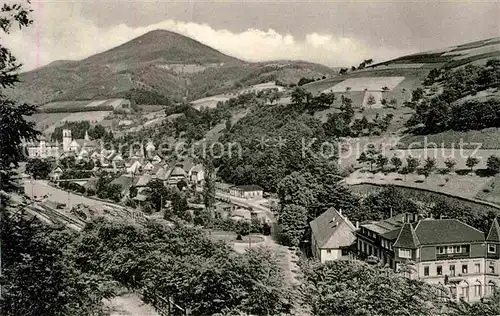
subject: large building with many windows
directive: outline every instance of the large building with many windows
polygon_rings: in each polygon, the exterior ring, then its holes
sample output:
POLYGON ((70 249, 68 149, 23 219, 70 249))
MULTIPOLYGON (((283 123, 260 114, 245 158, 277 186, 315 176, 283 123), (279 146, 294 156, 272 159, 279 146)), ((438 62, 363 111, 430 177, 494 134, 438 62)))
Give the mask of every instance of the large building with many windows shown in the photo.
POLYGON ((357 247, 360 258, 374 257, 410 278, 419 280, 436 285, 442 289, 442 295, 458 300, 475 301, 492 295, 500 283, 500 227, 496 218, 486 237, 483 232, 456 219, 420 219, 414 214, 399 214, 386 220, 375 222, 363 223, 357 233, 357 247))

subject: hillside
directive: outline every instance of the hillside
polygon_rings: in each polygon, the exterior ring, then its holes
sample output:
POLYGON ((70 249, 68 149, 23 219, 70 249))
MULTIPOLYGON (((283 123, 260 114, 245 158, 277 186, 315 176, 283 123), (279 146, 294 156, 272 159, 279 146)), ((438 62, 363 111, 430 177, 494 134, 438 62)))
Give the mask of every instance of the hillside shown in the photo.
POLYGON ((81 100, 126 97, 126 93, 146 93, 159 94, 178 100, 186 96, 191 100, 223 92, 248 85, 277 80, 287 83, 295 83, 302 77, 330 77, 337 72, 325 66, 306 62, 286 61, 263 63, 249 63, 229 56, 187 37, 169 31, 155 30, 114 48, 79 61, 56 61, 46 66, 21 74, 21 83, 9 94, 21 101, 41 104, 52 101, 63 100, 81 100))
POLYGON ((314 94, 325 92, 333 92, 340 95, 348 92, 355 105, 368 107, 367 102, 369 95, 375 97, 375 103, 368 106, 376 109, 382 107, 380 100, 384 99, 389 100, 394 99, 400 104, 410 99, 412 90, 423 87, 423 83, 432 69, 452 69, 469 64, 484 65, 490 58, 500 58, 500 37, 483 40, 416 54, 409 55, 367 66, 362 69, 350 70, 342 75, 308 84, 303 87, 314 94))

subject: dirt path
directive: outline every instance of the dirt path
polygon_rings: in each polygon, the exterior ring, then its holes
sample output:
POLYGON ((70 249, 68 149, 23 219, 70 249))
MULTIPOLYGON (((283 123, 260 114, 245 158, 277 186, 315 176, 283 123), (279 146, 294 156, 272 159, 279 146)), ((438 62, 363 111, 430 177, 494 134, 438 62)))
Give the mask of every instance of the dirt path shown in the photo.
POLYGON ((105 303, 110 312, 110 316, 160 316, 155 310, 152 306, 146 304, 135 294, 130 293, 115 297, 105 303))

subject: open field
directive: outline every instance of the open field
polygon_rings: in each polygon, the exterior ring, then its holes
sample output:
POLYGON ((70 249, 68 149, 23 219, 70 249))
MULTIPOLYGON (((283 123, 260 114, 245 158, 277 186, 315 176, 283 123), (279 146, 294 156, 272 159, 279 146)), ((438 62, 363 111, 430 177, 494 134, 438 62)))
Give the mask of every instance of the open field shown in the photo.
POLYGON ((217 96, 213 96, 200 99, 190 102, 192 103, 194 108, 198 110, 199 110, 203 107, 208 108, 213 108, 217 107, 217 103, 226 101, 230 99, 230 97, 226 95, 215 95, 217 96))
POLYGON ((64 108, 71 107, 85 107, 91 104, 99 102, 103 102, 101 101, 90 101, 86 100, 84 101, 61 101, 51 102, 43 105, 38 108, 43 109, 64 108))
POLYGON ((88 112, 72 113, 61 120, 62 121, 66 122, 79 121, 88 121, 92 123, 97 123, 101 121, 111 113, 112 112, 106 111, 94 111, 92 112, 88 112))
POLYGON ((104 120, 111 112, 109 111, 92 111, 92 112, 60 113, 37 113, 31 116, 26 117, 27 120, 31 122, 35 122, 37 129, 41 131, 45 134, 51 134, 57 126, 62 126, 65 122, 80 121, 88 121, 98 123, 104 120))
POLYGON ((491 178, 491 180, 477 193, 476 198, 479 199, 494 203, 500 205, 500 175, 491 178))
POLYGON ((423 175, 411 174, 406 176, 393 172, 385 174, 381 173, 373 174, 367 171, 363 172, 359 170, 352 174, 346 179, 346 183, 350 184, 363 183, 370 183, 387 185, 391 184, 404 186, 434 191, 473 199, 490 181, 492 177, 482 177, 475 175, 459 175, 455 173, 444 175, 433 173, 426 179, 423 175))
MULTIPOLYGON (((500 210, 496 207, 478 203, 463 199, 457 196, 453 196, 437 192, 428 191, 423 189, 401 186, 399 185, 395 188, 404 196, 416 200, 428 203, 434 203, 438 197, 448 202, 458 204, 464 207, 469 207, 474 212, 478 212, 482 213, 490 211, 500 213, 500 210)), ((351 190, 357 194, 364 195, 383 189, 385 185, 369 184, 362 184, 350 185, 351 190)))
POLYGON ((448 131, 436 134, 424 135, 408 135, 401 138, 398 148, 407 148, 411 143, 413 148, 424 148, 428 144, 435 143, 438 147, 447 148, 458 148, 460 143, 463 142, 463 148, 476 148, 479 144, 482 149, 500 149, 500 128, 489 128, 478 131, 474 130, 464 132, 452 131, 448 131))
POLYGON ((348 87, 352 91, 382 91, 382 87, 386 87, 390 90, 392 90, 406 78, 402 77, 359 77, 357 78, 349 78, 329 88, 325 89, 324 93, 331 92, 345 92, 348 87))
POLYGON ((160 105, 139 105, 139 107, 141 110, 141 111, 146 113, 162 111, 165 107, 166 106, 160 105))

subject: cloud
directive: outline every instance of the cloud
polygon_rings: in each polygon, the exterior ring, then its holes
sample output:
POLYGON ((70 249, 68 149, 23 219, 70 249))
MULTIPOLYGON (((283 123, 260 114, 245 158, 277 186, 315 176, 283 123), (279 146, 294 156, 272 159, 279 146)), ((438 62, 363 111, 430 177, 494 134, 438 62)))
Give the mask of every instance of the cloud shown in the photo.
POLYGON ((398 56, 409 52, 370 47, 357 39, 313 32, 300 39, 296 38, 290 34, 281 34, 272 29, 264 30, 251 28, 238 33, 225 29, 214 29, 209 25, 178 21, 170 19, 143 27, 132 27, 122 24, 106 27, 100 27, 82 16, 74 3, 48 3, 38 2, 33 4, 35 24, 30 28, 20 31, 14 31, 2 39, 24 65, 23 70, 29 70, 49 63, 56 60, 69 59, 74 60, 83 58, 109 49, 155 29, 165 29, 190 37, 229 55, 248 61, 264 61, 284 59, 297 59, 320 63, 330 66, 346 66, 359 64, 363 59, 372 58, 377 61, 398 56))

